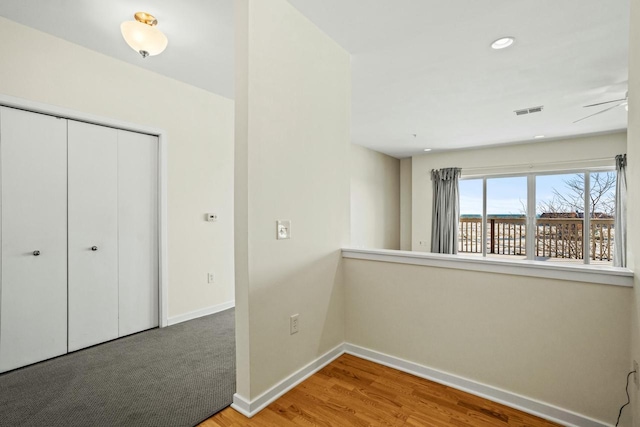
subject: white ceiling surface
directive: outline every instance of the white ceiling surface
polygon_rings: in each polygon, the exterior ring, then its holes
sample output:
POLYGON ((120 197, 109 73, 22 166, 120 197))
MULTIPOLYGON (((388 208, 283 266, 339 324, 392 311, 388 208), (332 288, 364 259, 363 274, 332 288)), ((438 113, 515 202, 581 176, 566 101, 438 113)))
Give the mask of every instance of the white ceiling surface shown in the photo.
POLYGON ((107 55, 233 99, 234 85, 234 51, 233 0, 81 0, 0 0, 0 16, 34 28, 107 55), (168 38, 168 47, 162 54, 144 59, 126 44, 120 32, 120 25, 123 21, 134 20, 133 15, 139 11, 149 12, 159 20, 158 27, 168 38))
POLYGON ((352 54, 352 142, 398 157, 404 157, 422 152, 422 148, 449 149, 528 141, 541 134, 553 138, 625 129, 627 122, 624 106, 575 124, 575 120, 598 111, 600 107, 583 108, 584 105, 626 97, 628 72, 629 0, 479 0, 289 0, 295 7, 352 54), (490 43, 503 36, 514 36, 517 40, 511 48, 497 51, 490 48, 490 43), (541 113, 516 117, 514 110, 541 105, 545 107, 541 113))
MULTIPOLYGON (((450 149, 528 141, 541 134, 554 138, 626 129, 626 110, 622 107, 576 124, 571 122, 599 110, 597 106, 585 109, 583 105, 624 97, 627 89, 629 0, 446 0, 288 0, 299 10, 352 54, 352 142, 398 157, 420 154, 423 148, 450 149), (517 37, 512 48, 494 52, 489 46, 493 40, 506 35, 517 37), (514 110, 540 105, 545 107, 541 113, 516 117, 514 110)), ((233 0, 110 0, 0 0, 0 15, 111 56, 228 97, 233 97, 233 0), (119 25, 138 11, 150 12, 159 19, 159 27, 169 38, 167 50, 159 56, 143 59, 122 41, 119 25)))

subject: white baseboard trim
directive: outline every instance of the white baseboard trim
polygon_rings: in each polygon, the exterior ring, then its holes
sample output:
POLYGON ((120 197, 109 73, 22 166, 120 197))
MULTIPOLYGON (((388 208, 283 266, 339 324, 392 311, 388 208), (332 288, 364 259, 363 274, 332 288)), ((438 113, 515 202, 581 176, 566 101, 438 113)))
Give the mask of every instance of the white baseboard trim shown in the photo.
POLYGON ((213 306, 175 316, 168 318, 168 326, 174 325, 180 323, 191 320, 208 315, 216 313, 235 307, 235 300, 230 301, 213 306))
POLYGON ((314 374, 340 356, 344 353, 344 344, 339 345, 297 371, 259 396, 255 400, 250 401, 236 393, 233 398, 232 408, 249 418, 253 417, 256 414, 290 390, 309 377, 314 374))
POLYGON ((231 407, 235 410, 243 415, 248 418, 251 418, 260 411, 251 412, 251 404, 247 398, 243 397, 237 393, 234 393, 233 400, 231 407))
POLYGON ((612 425, 559 407, 507 391, 412 362, 352 344, 345 343, 336 347, 291 375, 252 401, 236 393, 233 398, 231 407, 246 417, 251 418, 291 389, 345 353, 386 366, 460 390, 504 405, 568 427, 612 427, 612 425))
POLYGON ((351 344, 345 343, 343 352, 392 368, 467 392, 527 413, 570 427, 611 427, 611 425, 552 405, 484 384, 412 362, 372 350, 351 344))

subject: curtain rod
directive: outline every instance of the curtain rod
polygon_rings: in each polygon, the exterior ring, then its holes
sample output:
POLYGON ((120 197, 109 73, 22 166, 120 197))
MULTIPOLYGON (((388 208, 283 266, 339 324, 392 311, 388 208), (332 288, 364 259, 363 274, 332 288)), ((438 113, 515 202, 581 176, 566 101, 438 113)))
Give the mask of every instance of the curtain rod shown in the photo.
POLYGON ((552 166, 567 165, 574 165, 578 166, 583 164, 587 164, 595 162, 600 162, 609 161, 613 164, 615 164, 615 156, 611 157, 570 161, 564 161, 540 163, 533 163, 519 164, 496 166, 474 167, 461 167, 463 173, 468 172, 489 170, 510 169, 520 168, 527 169, 552 166))

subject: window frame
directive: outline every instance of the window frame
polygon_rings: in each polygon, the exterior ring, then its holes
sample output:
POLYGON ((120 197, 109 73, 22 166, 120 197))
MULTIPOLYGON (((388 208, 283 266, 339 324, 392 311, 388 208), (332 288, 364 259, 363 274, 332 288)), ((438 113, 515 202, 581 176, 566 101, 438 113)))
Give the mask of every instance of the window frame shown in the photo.
MULTIPOLYGON (((591 222, 590 200, 591 186, 591 173, 616 172, 615 166, 596 166, 592 167, 568 168, 530 172, 514 173, 496 173, 480 174, 466 173, 463 167, 459 180, 482 180, 483 201, 482 218, 483 241, 482 250, 482 260, 492 259, 487 253, 486 235, 487 225, 487 180, 499 178, 518 178, 527 177, 527 193, 526 230, 535 230, 536 226, 536 177, 540 176, 559 175, 583 174, 585 187, 583 203, 584 203, 583 236, 582 240, 583 260, 582 264, 571 262, 557 262, 562 265, 585 265, 590 266, 590 247, 591 239, 584 238, 585 230, 590 230, 591 222)), ((525 242, 526 261, 544 262, 535 260, 535 238, 527 238, 525 242)), ((607 265, 601 265, 605 268, 612 268, 607 265)), ((513 260, 512 262, 522 260, 513 260)), ((600 267, 595 265, 591 267, 600 267)))

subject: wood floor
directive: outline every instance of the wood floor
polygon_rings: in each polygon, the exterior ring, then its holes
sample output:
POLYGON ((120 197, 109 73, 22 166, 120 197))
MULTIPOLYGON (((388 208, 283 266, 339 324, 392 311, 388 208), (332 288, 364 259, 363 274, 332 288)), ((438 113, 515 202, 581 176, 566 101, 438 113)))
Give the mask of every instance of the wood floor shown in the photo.
POLYGON ((250 420, 229 407, 202 423, 199 427, 252 426, 259 427, 316 426, 344 427, 353 426, 441 427, 448 426, 464 427, 468 426, 489 427, 493 426, 546 427, 558 425, 490 401, 420 378, 349 355, 343 355, 287 393, 250 420))

